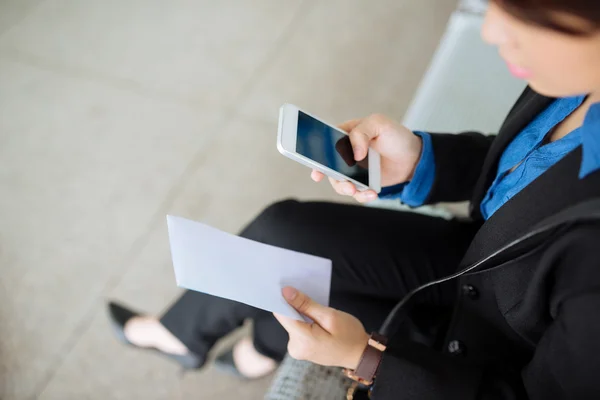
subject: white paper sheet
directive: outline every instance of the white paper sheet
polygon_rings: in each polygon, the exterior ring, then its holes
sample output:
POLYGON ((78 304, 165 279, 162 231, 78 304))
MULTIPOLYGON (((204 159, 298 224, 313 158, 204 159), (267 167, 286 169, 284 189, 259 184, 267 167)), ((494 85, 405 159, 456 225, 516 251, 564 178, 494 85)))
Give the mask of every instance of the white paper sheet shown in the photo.
POLYGON ((332 264, 331 260, 267 245, 226 233, 206 225, 179 217, 167 216, 170 244, 177 286, 233 300, 299 320, 306 320, 286 302, 281 293, 281 289, 286 286, 292 286, 305 293, 318 303, 328 306, 329 300, 332 264))

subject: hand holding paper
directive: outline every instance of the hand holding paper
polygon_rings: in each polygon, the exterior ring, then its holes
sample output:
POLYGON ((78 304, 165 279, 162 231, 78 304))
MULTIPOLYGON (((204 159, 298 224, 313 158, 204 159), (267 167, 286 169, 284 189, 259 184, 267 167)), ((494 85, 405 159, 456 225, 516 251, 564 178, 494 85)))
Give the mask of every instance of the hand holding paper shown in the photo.
POLYGON ((332 264, 331 260, 296 252, 257 242, 226 233, 203 224, 178 217, 167 216, 170 244, 177 285, 181 287, 237 301, 259 308, 303 321, 306 319, 286 302, 281 293, 283 287, 292 286, 305 293, 318 303, 325 306, 329 306, 329 300, 332 264))

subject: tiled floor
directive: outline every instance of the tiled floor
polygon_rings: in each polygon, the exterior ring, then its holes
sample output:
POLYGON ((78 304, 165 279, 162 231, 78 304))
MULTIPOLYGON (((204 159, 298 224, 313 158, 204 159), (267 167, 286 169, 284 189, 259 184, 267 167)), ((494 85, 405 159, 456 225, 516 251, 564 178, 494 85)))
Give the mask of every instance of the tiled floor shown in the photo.
POLYGON ((260 399, 270 379, 243 384, 208 369, 179 378, 175 366, 155 356, 124 348, 113 341, 106 321, 104 300, 115 296, 148 312, 160 312, 178 293, 171 271, 164 216, 169 212, 209 223, 233 233, 267 204, 281 198, 337 199, 326 185, 312 184, 306 169, 280 156, 275 149, 277 109, 282 102, 293 102, 334 122, 380 110, 400 119, 438 42, 455 0, 259 0, 251 1, 67 0, 0 0, 0 399, 260 399))

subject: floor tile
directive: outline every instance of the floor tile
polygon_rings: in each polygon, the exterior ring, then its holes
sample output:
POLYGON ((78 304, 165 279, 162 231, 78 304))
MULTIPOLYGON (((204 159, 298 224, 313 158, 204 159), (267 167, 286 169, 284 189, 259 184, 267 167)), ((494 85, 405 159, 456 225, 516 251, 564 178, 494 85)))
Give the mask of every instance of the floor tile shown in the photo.
MULTIPOLYGON (((222 132, 211 147, 210 154, 202 158, 168 212, 205 222, 224 230, 236 232, 266 205, 275 200, 290 197, 340 200, 326 184, 314 184, 309 177, 309 170, 282 156, 275 150, 276 120, 270 123, 250 121, 238 117, 222 132)), ((260 399, 265 392, 269 379, 254 382, 240 383, 228 377, 223 377, 210 369, 186 377, 182 383, 164 375, 175 374, 163 359, 154 361, 153 356, 133 351, 119 351, 113 342, 104 311, 100 305, 93 325, 85 331, 78 344, 68 356, 40 398, 51 399, 69 395, 79 398, 145 398, 150 399, 203 397, 207 389, 218 393, 218 398, 229 399, 239 398, 260 399), (107 349, 99 355, 97 348, 107 349)), ((162 313, 182 291, 176 287, 171 264, 166 222, 161 219, 154 227, 149 240, 118 283, 106 296, 122 302, 138 310, 155 315, 162 313)))
POLYGON ((73 330, 112 276, 121 272, 125 258, 140 237, 145 233, 162 202, 194 156, 211 138, 209 134, 222 118, 222 112, 194 109, 109 88, 6 61, 0 61, 0 230, 0 263, 3 267, 0 286, 7 299, 2 304, 3 337, 0 342, 1 362, 10 384, 0 398, 25 396, 45 374, 73 330))
POLYGON ((16 23, 23 19, 35 6, 39 4, 42 0, 2 0, 0 3, 0 35, 12 27, 16 23))
MULTIPOLYGON (((210 153, 199 161, 195 170, 167 210, 168 214, 180 216, 205 223, 231 233, 236 233, 270 203, 286 198, 313 199, 344 202, 348 200, 334 193, 328 183, 316 184, 309 177, 310 170, 280 155, 275 147, 276 121, 269 123, 236 118, 212 145, 210 153)), ((149 240, 117 285, 107 295, 154 314, 161 313, 180 292, 175 286, 165 218, 157 221, 149 240)))
MULTIPOLYGON (((104 298, 93 305, 94 319, 77 340, 76 344, 61 363, 51 380, 39 397, 40 400, 69 399, 146 399, 150 400, 203 398, 235 399, 239 398, 258 399, 263 397, 271 377, 251 382, 241 382, 237 378, 225 375, 213 369, 210 363, 200 371, 192 371, 179 379, 177 365, 155 354, 125 347, 114 338, 108 322, 104 298)), ((166 227, 159 223, 141 253, 117 287, 104 297, 115 299, 144 313, 158 315, 183 291, 175 286, 170 259, 166 227)), ((215 350, 216 354, 231 346, 248 329, 243 329, 220 343, 215 350)))
POLYGON ((162 95, 171 95, 211 105, 231 105, 282 36, 298 11, 302 0, 215 1, 205 0, 201 1, 119 0, 93 1, 47 0, 26 18, 0 37, 0 45, 5 51, 23 53, 39 58, 39 62, 68 67, 68 71, 83 72, 96 79, 115 79, 122 85, 162 95))
POLYGON ((102 307, 99 303, 95 309, 95 317, 90 327, 80 339, 65 362, 60 367, 49 384, 37 398, 41 400, 70 399, 111 399, 120 400, 141 399, 158 400, 169 399, 169 395, 180 383, 178 376, 178 367, 155 353, 140 351, 125 347, 114 339, 102 307))
POLYGON ((125 347, 114 339, 103 309, 96 308, 95 317, 90 327, 81 338, 67 359, 58 370, 50 383, 39 396, 38 400, 79 399, 98 399, 123 400, 140 399, 149 400, 224 399, 259 399, 263 397, 271 377, 251 382, 245 382, 217 371, 210 365, 199 371, 190 371, 181 377, 178 365, 156 353, 125 347), (247 395, 240 397, 241 392, 247 395))
POLYGON ((265 207, 271 203, 286 198, 329 200, 342 202, 350 200, 334 193, 328 182, 316 183, 310 179, 310 169, 281 155, 276 148, 277 118, 272 118, 269 122, 255 121, 242 117, 234 120, 227 130, 221 134, 213 144, 210 153, 197 168, 196 173, 188 182, 183 192, 175 202, 172 209, 173 214, 201 221, 231 233, 236 233, 265 207), (199 207, 199 199, 210 198, 208 205, 199 207))
POLYGON ((107 295, 122 300, 147 312, 160 313, 180 291, 175 286, 168 240, 166 213, 206 223, 219 229, 236 234, 268 204, 286 198, 327 200, 342 202, 350 200, 335 194, 328 183, 315 183, 309 178, 310 170, 283 156, 276 150, 276 138, 277 120, 270 123, 237 117, 215 140, 206 155, 198 159, 195 168, 163 216, 158 217, 149 240, 118 283, 107 295))
POLYGON ((270 119, 281 104, 291 103, 332 122, 365 116, 374 112, 383 112, 401 120, 443 32, 450 14, 457 4, 455 0, 393 0, 377 1, 347 0, 318 1, 295 32, 291 39, 273 61, 242 106, 244 115, 254 118, 270 119))
MULTIPOLYGON (((269 202, 286 197, 315 198, 337 198, 325 184, 318 185, 310 181, 307 169, 280 155, 275 148, 276 123, 255 122, 237 119, 214 142, 208 155, 203 158, 168 212, 203 221, 225 230, 235 232, 269 202)), ((121 351, 114 345, 102 305, 96 304, 97 315, 91 327, 87 329, 42 395, 40 399, 67 398, 157 398, 187 398, 194 393, 203 393, 209 388, 219 393, 219 398, 232 397, 231 380, 208 370, 185 378, 183 383, 164 376, 174 373, 169 366, 162 366, 163 360, 153 361, 152 357, 139 352, 121 351)), ((182 292, 175 285, 170 258, 166 222, 158 221, 149 240, 116 287, 106 295, 147 313, 159 314, 182 292)), ((264 380, 245 384, 235 391, 235 397, 244 393, 254 393, 249 398, 260 398, 269 382, 264 380)))

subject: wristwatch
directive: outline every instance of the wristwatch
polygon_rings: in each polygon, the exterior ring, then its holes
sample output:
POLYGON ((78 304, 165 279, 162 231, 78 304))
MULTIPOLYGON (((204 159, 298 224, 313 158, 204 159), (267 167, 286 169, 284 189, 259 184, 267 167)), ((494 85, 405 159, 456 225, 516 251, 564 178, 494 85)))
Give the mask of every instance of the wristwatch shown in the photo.
POLYGON ((347 377, 355 381, 355 382, 349 390, 347 395, 347 399, 352 399, 355 391, 360 385, 367 386, 371 386, 374 382, 375 377, 384 352, 386 350, 387 342, 387 338, 375 332, 373 332, 355 370, 344 369, 343 372, 347 377))

